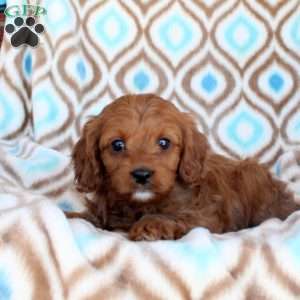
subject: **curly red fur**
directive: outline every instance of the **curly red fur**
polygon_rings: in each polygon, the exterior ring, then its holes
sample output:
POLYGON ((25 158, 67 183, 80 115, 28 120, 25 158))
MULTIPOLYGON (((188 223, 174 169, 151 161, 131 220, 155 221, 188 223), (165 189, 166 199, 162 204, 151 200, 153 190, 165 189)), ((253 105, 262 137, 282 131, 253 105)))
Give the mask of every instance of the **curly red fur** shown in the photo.
POLYGON ((284 183, 272 177, 267 168, 254 159, 232 160, 212 152, 204 135, 198 131, 196 125, 188 114, 181 112, 171 103, 151 94, 130 95, 119 98, 105 108, 100 115, 92 119, 85 125, 82 136, 75 147, 72 156, 74 164, 77 189, 83 192, 95 192, 94 201, 87 202, 87 212, 79 214, 69 214, 69 216, 81 216, 91 221, 97 226, 111 230, 128 230, 130 240, 178 239, 194 227, 202 226, 217 234, 255 226, 269 218, 275 217, 283 219, 300 207, 293 201, 293 195, 287 191, 284 183), (132 170, 142 167, 151 169, 153 174, 145 187, 135 182, 131 174, 132 170), (112 151, 111 142, 117 138, 122 138, 126 144, 126 149, 120 153, 112 151), (157 141, 163 137, 168 138, 171 143, 169 148, 164 150, 159 147, 157 141), (149 192, 149 199, 141 201, 134 196, 137 190, 141 190, 149 192))

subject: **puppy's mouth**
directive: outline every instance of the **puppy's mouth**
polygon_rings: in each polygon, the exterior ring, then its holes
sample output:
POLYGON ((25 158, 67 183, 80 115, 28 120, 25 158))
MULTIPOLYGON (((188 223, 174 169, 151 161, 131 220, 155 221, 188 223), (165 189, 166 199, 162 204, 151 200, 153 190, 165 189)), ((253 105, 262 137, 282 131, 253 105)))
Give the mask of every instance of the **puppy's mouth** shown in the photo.
POLYGON ((155 195, 155 193, 154 193, 148 189, 138 189, 132 193, 132 199, 137 202, 144 203, 148 202, 154 199, 155 195))

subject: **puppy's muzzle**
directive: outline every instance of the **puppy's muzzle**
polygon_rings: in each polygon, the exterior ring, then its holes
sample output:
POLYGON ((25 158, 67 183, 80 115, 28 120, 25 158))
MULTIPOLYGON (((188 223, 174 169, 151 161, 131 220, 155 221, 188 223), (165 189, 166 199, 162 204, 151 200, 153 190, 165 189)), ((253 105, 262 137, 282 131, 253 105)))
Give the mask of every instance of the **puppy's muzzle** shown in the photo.
POLYGON ((131 172, 131 176, 133 177, 136 182, 136 183, 144 185, 144 184, 148 183, 149 180, 152 175, 153 175, 154 171, 150 170, 146 168, 140 168, 136 169, 131 172))

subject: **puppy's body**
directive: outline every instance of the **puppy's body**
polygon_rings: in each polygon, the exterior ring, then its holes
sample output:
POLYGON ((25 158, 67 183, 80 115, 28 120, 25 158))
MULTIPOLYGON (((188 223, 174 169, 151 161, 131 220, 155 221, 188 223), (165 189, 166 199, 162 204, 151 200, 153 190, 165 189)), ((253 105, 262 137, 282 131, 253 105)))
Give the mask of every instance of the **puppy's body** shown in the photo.
POLYGON ((198 132, 190 117, 178 111, 172 104, 153 95, 138 95, 122 97, 106 108, 101 115, 87 123, 82 137, 74 148, 73 157, 78 188, 83 191, 96 193, 94 202, 88 202, 88 209, 84 216, 98 226, 112 230, 124 230, 129 232, 129 238, 136 240, 177 239, 193 228, 200 226, 208 228, 211 232, 222 233, 254 226, 271 217, 285 218, 299 207, 294 203, 292 194, 286 191, 285 184, 271 176, 267 168, 250 159, 235 161, 213 153, 210 149, 204 135, 198 132))

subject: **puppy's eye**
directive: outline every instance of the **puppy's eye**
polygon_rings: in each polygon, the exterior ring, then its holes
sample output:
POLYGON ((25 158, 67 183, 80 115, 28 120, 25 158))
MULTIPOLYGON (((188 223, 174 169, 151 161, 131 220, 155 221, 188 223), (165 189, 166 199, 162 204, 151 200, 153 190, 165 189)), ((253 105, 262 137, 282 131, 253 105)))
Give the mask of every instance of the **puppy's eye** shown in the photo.
POLYGON ((115 140, 111 143, 113 151, 118 152, 124 151, 125 149, 125 142, 121 139, 117 139, 115 140))
POLYGON ((170 140, 166 138, 162 138, 158 140, 158 143, 161 148, 161 149, 165 150, 169 148, 170 146, 170 140))

